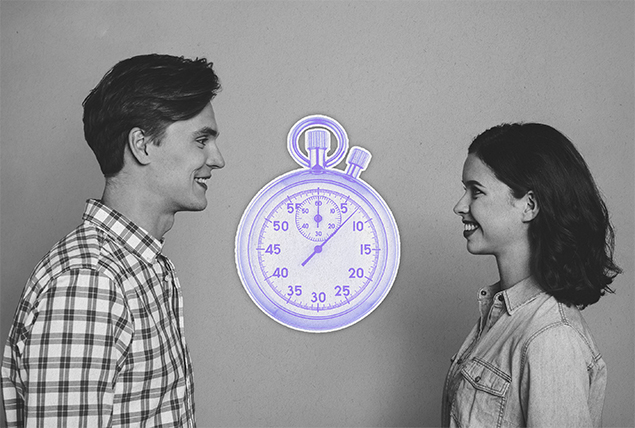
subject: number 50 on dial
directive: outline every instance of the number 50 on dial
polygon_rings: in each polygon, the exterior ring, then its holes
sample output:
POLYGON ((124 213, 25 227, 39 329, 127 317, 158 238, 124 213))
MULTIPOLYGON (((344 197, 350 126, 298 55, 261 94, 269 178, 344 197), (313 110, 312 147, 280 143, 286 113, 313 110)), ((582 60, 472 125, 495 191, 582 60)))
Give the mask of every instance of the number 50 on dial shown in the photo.
POLYGON ((297 122, 289 133, 288 148, 291 155, 303 168, 280 176, 264 187, 253 199, 243 214, 236 236, 236 262, 239 275, 248 294, 260 309, 273 319, 293 329, 309 332, 328 332, 348 327, 370 314, 383 300, 392 286, 398 270, 400 250, 399 232, 392 213, 381 197, 359 177, 370 161, 370 153, 358 147, 351 149, 345 173, 331 167, 343 158, 349 148, 345 131, 335 120, 325 116, 308 116, 297 122), (330 131, 338 138, 338 148, 330 158, 325 157, 330 148, 330 131), (304 131, 308 158, 298 149, 299 137, 304 131))

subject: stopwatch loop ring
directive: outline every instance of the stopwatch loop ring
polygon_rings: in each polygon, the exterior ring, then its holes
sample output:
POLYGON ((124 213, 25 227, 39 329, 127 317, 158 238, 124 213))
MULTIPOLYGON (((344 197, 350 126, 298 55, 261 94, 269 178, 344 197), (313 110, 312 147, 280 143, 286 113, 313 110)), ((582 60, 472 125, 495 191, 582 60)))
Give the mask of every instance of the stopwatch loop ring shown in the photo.
POLYGON ((345 129, 334 119, 324 115, 311 115, 303 118, 295 123, 289 132, 287 140, 289 153, 297 163, 310 168, 310 160, 300 149, 299 140, 303 132, 310 128, 317 127, 325 128, 331 131, 336 137, 338 144, 336 151, 326 159, 325 166, 328 168, 337 165, 344 157, 348 149, 348 139, 345 129))

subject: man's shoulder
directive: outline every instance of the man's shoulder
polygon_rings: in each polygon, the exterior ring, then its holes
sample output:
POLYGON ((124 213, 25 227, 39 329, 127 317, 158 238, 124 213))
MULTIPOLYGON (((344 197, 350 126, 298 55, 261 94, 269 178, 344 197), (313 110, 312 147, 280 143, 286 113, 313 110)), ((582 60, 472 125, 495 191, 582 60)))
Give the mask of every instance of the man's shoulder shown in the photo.
POLYGON ((36 266, 31 277, 31 281, 36 282, 47 281, 68 272, 80 270, 93 271, 110 277, 116 265, 113 261, 113 252, 117 245, 114 239, 105 231, 88 222, 83 222, 55 244, 36 266))

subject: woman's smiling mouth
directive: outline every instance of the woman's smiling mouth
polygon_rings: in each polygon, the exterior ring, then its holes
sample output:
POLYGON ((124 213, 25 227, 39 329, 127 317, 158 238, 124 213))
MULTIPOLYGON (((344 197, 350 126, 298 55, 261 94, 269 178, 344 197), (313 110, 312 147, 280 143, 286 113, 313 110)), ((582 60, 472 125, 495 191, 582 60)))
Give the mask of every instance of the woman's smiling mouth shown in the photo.
POLYGON ((464 230, 463 234, 465 238, 466 238, 472 235, 476 230, 480 228, 480 226, 475 222, 467 221, 463 221, 464 226, 464 230))

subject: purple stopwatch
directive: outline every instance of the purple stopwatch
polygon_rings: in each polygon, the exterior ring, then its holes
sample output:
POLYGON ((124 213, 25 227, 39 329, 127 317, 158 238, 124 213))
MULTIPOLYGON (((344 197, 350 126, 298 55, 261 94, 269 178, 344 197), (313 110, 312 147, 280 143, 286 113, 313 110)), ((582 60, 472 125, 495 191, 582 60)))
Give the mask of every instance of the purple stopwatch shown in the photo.
POLYGON ((258 192, 244 212, 237 231, 235 255, 238 273, 249 296, 262 311, 276 321, 292 329, 307 332, 330 332, 348 327, 363 319, 378 307, 390 290, 396 278, 400 259, 400 240, 397 225, 390 209, 378 193, 359 177, 371 159, 371 153, 360 147, 351 147, 345 172, 334 168, 348 152, 348 137, 342 126, 332 118, 322 115, 312 115, 299 120, 288 133, 288 151, 302 168, 287 173, 273 180, 258 192), (337 138, 338 146, 329 157, 331 134, 337 138), (299 139, 304 134, 307 156, 299 149, 299 139))

